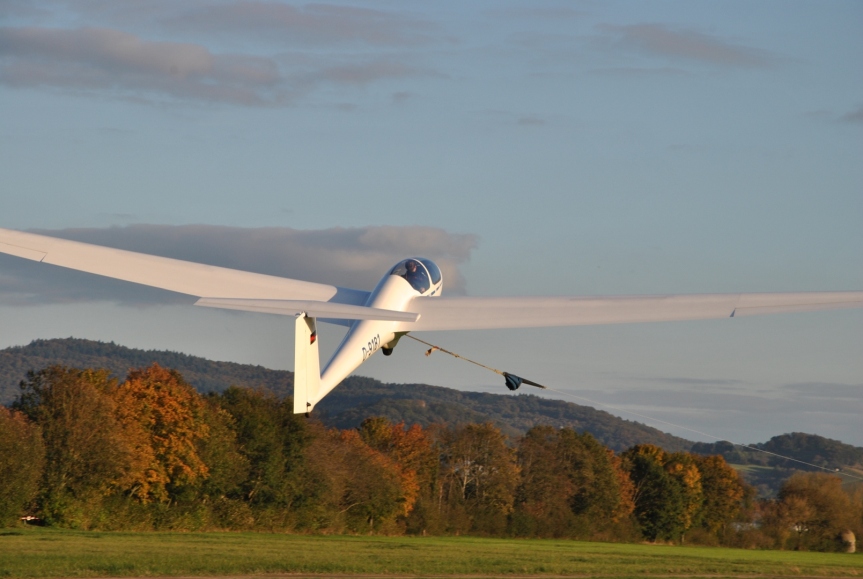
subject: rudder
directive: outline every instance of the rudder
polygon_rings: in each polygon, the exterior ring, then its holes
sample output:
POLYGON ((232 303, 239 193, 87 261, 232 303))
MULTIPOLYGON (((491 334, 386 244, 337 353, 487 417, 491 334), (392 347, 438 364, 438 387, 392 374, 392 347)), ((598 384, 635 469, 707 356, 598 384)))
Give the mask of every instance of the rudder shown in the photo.
POLYGON ((294 414, 304 413, 308 415, 317 399, 320 384, 320 365, 316 326, 316 320, 303 314, 296 317, 295 334, 294 398, 294 414))

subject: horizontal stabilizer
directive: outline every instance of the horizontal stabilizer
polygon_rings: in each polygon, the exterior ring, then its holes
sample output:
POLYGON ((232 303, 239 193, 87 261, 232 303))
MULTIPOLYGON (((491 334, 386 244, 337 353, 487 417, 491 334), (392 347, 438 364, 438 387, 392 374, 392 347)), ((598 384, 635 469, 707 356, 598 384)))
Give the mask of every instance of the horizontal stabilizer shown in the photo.
POLYGON ((250 299, 218 298, 201 298, 194 304, 198 306, 263 313, 296 316, 304 313, 311 318, 328 318, 358 320, 376 320, 406 322, 416 322, 419 318, 419 314, 414 313, 321 301, 292 300, 250 299))

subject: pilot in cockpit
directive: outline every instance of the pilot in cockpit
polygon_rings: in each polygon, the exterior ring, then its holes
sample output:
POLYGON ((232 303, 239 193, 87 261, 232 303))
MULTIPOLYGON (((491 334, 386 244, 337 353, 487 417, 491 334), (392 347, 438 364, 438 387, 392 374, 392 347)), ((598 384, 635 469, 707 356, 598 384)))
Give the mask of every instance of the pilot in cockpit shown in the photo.
POLYGON ((419 264, 413 260, 408 260, 405 264, 406 271, 404 278, 418 291, 422 294, 426 292, 429 288, 428 283, 428 278, 424 271, 419 268, 419 264))

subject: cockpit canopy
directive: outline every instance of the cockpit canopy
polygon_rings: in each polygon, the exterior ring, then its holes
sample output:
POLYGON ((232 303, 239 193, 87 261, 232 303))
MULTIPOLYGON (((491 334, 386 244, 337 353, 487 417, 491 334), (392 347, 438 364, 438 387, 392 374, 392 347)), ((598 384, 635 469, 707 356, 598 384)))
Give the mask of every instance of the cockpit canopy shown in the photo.
POLYGON ((422 294, 427 292, 431 287, 436 285, 441 282, 442 276, 440 270, 436 264, 430 260, 425 258, 409 258, 399 263, 391 270, 390 275, 397 275, 407 280, 415 290, 422 294))

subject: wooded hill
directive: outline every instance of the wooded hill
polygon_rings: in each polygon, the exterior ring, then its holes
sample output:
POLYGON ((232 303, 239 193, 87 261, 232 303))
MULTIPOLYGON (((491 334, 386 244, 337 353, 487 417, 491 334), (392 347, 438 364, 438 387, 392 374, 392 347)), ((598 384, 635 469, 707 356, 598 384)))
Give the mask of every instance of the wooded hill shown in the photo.
MULTIPOLYGON (((426 427, 433 424, 458 424, 491 422, 509 436, 520 436, 535 425, 566 427, 593 435, 604 445, 619 452, 638 444, 655 444, 669 451, 687 451, 693 443, 637 422, 624 420, 602 411, 568 402, 546 399, 527 394, 512 395, 469 392, 421 384, 386 384, 370 378, 353 375, 316 406, 315 413, 326 425, 343 429, 356 427, 367 417, 376 416, 426 427)), ((221 392, 232 386, 266 389, 281 397, 292 394, 293 372, 271 370, 259 366, 210 361, 203 358, 167 351, 148 351, 88 340, 69 338, 34 341, 28 345, 0 350, 0 403, 9 405, 18 394, 18 386, 29 370, 40 370, 53 364, 82 368, 105 368, 122 381, 131 368, 143 368, 155 363, 176 370, 200 392, 221 392)))
POLYGON ((783 481, 798 471, 819 471, 818 467, 833 470, 837 468, 856 477, 863 477, 863 448, 843 443, 837 440, 806 433, 792 433, 776 436, 764 443, 758 443, 750 445, 767 453, 734 445, 726 441, 711 443, 695 443, 690 451, 703 455, 720 455, 742 473, 748 482, 757 488, 760 496, 773 496, 783 481), (791 457, 808 464, 791 461, 776 455, 791 457))
MULTIPOLYGON (((784 456, 790 456, 802 461, 822 467, 833 468, 838 465, 863 467, 863 448, 846 444, 836 440, 805 433, 791 433, 773 437, 769 441, 752 445, 753 447, 784 456)), ((700 454, 721 454, 729 463, 765 466, 787 466, 787 460, 780 457, 733 445, 727 441, 713 443, 695 443, 692 450, 700 454)))
MULTIPOLYGON (((731 464, 741 466, 748 481, 758 487, 762 496, 772 495, 783 480, 798 470, 814 470, 804 465, 727 443, 694 443, 636 422, 621 419, 606 412, 568 402, 546 399, 527 394, 516 395, 467 392, 421 384, 386 384, 370 378, 355 376, 347 379, 316 407, 316 414, 326 425, 343 429, 356 427, 368 416, 382 416, 392 421, 427 426, 434 424, 456 424, 492 422, 508 436, 520 436, 536 424, 564 427, 593 434, 601 443, 619 452, 637 444, 654 444, 671 451, 690 451, 703 455, 720 454, 731 464)), ((200 392, 223 391, 232 385, 253 388, 264 388, 282 397, 291 395, 293 382, 293 372, 272 370, 259 366, 212 361, 175 352, 133 349, 109 343, 70 338, 34 341, 28 345, 0 350, 0 404, 9 405, 18 394, 18 385, 29 370, 39 370, 53 364, 84 368, 106 368, 122 381, 131 368, 144 368, 155 362, 178 371, 200 392)), ((841 467, 863 472, 863 449, 812 434, 792 433, 773 437, 770 441, 750 446, 829 468, 841 467)))

